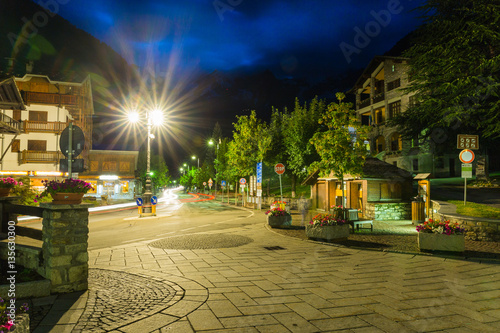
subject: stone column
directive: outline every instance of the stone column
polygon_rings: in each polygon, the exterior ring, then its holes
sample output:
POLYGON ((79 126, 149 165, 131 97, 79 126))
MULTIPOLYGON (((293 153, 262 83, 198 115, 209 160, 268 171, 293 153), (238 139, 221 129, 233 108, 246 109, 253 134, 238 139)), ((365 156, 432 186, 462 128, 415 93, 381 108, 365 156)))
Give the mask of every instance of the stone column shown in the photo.
POLYGON ((88 209, 92 204, 61 205, 57 205, 50 203, 41 203, 40 206, 44 209, 42 226, 43 236, 43 245, 42 249, 43 257, 43 263, 40 274, 51 281, 51 293, 66 293, 76 291, 88 290, 88 218, 89 214, 88 209))

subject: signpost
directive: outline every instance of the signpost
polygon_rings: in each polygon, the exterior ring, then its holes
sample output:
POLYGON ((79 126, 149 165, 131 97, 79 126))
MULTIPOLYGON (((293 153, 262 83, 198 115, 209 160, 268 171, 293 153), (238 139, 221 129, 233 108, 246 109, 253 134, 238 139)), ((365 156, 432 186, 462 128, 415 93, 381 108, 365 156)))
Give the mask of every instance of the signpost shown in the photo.
POLYGON ((462 178, 464 178, 464 205, 466 205, 467 180, 467 178, 472 178, 472 164, 471 164, 474 160, 475 156, 472 150, 467 149, 463 149, 459 154, 459 158, 463 164, 462 165, 462 178))
POLYGON ((157 198, 156 196, 152 196, 150 200, 151 202, 152 208, 152 212, 153 216, 156 216, 156 212, 157 198))
POLYGON ((143 200, 142 198, 136 198, 136 202, 138 207, 139 214, 142 214, 142 210, 143 200))
POLYGON ((275 172, 279 175, 280 187, 280 192, 281 202, 283 202, 282 191, 282 185, 281 176, 285 171, 285 166, 281 163, 277 163, 274 168, 275 172))
POLYGON ((261 209, 261 205, 262 189, 262 162, 258 162, 260 163, 257 163, 256 174, 257 174, 256 179, 256 195, 258 198, 258 206, 259 210, 261 209))
POLYGON ((478 135, 474 135, 458 134, 457 137, 457 149, 467 149, 478 150, 479 148, 478 135))
POLYGON ((60 171, 68 171, 69 177, 67 178, 71 178, 73 172, 83 172, 84 170, 83 165, 84 167, 83 159, 74 159, 83 152, 85 141, 85 137, 83 132, 81 128, 75 125, 70 122, 68 127, 65 128, 61 134, 59 141, 60 148, 61 152, 67 159, 60 159, 60 171))
MULTIPOLYGON (((241 178, 239 181, 239 182, 241 186, 241 190, 242 192, 244 191, 245 183, 246 185, 246 180, 245 178, 241 178)), ((244 194, 243 192, 242 196, 242 206, 244 206, 245 197, 244 194)))

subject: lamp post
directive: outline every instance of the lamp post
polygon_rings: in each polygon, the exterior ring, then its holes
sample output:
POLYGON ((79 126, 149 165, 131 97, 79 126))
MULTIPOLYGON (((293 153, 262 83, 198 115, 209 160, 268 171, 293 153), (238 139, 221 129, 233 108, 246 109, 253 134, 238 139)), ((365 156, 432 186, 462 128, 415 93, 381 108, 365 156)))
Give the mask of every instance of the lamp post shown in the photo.
MULTIPOLYGON (((215 169, 216 173, 215 178, 214 197, 216 197, 217 191, 217 181, 218 183, 217 174, 217 165, 215 165, 215 169)), ((216 159, 218 162, 218 152, 219 148, 220 138, 219 139, 219 143, 216 144, 216 159)), ((214 142, 211 138, 210 141, 207 143, 211 146, 215 145, 214 144, 214 142)))
POLYGON ((192 157, 192 161, 193 160, 197 159, 197 166, 199 170, 199 158, 197 158, 194 154, 192 157))
MULTIPOLYGON (((163 114, 160 109, 154 108, 156 109, 146 110, 147 132, 147 160, 145 192, 144 191, 143 198, 144 205, 141 217, 146 216, 157 215, 153 211, 150 203, 152 195, 151 182, 151 139, 155 138, 151 132, 153 124, 153 119, 155 125, 160 126, 163 122, 163 114)), ((129 117, 129 121, 134 123, 139 121, 140 116, 138 111, 134 110, 134 111, 129 112, 128 117, 129 117)))

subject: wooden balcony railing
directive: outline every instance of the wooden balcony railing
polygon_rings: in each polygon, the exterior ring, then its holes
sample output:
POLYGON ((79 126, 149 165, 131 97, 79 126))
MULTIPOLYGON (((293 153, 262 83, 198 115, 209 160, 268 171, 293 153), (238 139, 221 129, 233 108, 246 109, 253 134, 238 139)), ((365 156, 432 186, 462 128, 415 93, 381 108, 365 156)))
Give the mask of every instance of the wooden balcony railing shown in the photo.
POLYGON ((61 133, 68 125, 68 123, 64 122, 39 121, 35 121, 25 120, 23 123, 23 131, 26 133, 34 132, 53 133, 61 133))
POLYGON ((359 104, 359 109, 361 109, 370 105, 370 98, 366 98, 368 99, 362 100, 359 104))
POLYGON ((6 115, 2 113, 0 113, 0 132, 3 133, 8 133, 19 134, 21 129, 21 123, 6 115))
POLYGON ((384 94, 383 92, 378 94, 373 97, 373 102, 374 104, 378 102, 383 101, 385 97, 385 92, 384 94))
POLYGON ((30 163, 58 163, 60 159, 64 158, 63 154, 59 151, 35 151, 23 150, 20 155, 19 160, 19 164, 30 163))
POLYGON ((64 95, 48 93, 34 92, 26 91, 22 92, 23 99, 27 104, 32 103, 52 104, 57 105, 78 105, 80 96, 76 95, 64 95))

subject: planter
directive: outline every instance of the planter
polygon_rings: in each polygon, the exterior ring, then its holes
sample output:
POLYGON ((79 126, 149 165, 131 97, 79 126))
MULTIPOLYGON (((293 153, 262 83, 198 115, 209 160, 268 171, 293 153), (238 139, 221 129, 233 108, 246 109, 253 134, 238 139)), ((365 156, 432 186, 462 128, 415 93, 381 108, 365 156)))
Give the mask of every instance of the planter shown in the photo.
POLYGON ((52 203, 55 204, 81 204, 82 200, 83 197, 85 193, 53 193, 55 194, 51 194, 51 195, 53 199, 52 203))
POLYGON ((9 196, 11 189, 12 188, 0 188, 0 197, 5 197, 9 196))
POLYGON ((290 206, 285 204, 272 204, 270 207, 270 209, 280 208, 288 213, 290 213, 290 206))
POLYGON ((27 313, 24 313, 16 315, 15 320, 15 324, 12 330, 10 331, 13 333, 29 333, 30 331, 30 319, 28 314, 27 313))
POLYGON ((349 235, 349 224, 336 225, 330 226, 313 226, 307 223, 306 228, 306 236, 310 238, 316 238, 330 240, 347 239, 349 235))
POLYGON ((451 235, 432 233, 418 232, 418 242, 419 250, 443 251, 464 252, 465 248, 465 239, 464 235, 451 235))
POLYGON ((274 228, 275 227, 291 226, 292 218, 289 214, 288 216, 267 216, 267 221, 270 226, 274 228))

